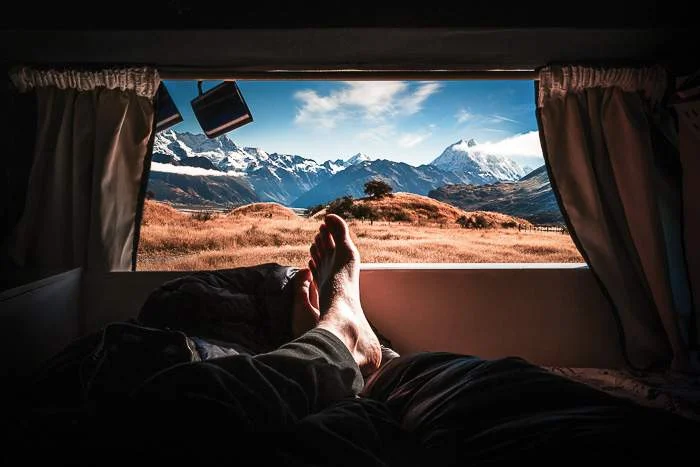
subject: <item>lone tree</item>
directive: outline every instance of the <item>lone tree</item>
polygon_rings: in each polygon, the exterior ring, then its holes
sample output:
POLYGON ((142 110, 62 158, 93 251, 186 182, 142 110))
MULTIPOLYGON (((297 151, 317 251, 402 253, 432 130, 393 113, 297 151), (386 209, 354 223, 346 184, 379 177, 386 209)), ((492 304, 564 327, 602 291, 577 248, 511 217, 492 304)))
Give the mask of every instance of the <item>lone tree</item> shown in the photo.
POLYGON ((374 199, 379 199, 385 196, 390 195, 393 189, 389 184, 380 179, 374 179, 369 181, 364 184, 364 192, 369 196, 374 199))

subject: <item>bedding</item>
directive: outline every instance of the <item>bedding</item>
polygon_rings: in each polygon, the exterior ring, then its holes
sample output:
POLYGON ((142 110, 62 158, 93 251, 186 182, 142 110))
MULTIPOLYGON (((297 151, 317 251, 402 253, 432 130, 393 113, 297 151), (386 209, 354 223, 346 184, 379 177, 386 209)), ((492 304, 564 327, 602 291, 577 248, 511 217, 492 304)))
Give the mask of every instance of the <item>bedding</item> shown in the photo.
POLYGON ((632 400, 639 405, 661 409, 693 420, 700 421, 700 374, 665 373, 637 371, 633 372, 628 370, 614 369, 562 367, 543 367, 553 373, 595 388, 618 397, 632 400))
POLYGON ((543 464, 637 461, 682 459, 691 449, 699 426, 694 420, 610 394, 518 358, 483 360, 478 357, 437 352, 400 356, 391 352, 390 342, 381 336, 384 354, 392 356, 365 382, 347 349, 333 335, 318 329, 292 341, 290 313, 292 296, 289 284, 297 269, 267 263, 256 267, 197 273, 171 281, 154 290, 133 320, 110 324, 102 330, 75 342, 46 364, 28 387, 10 433, 11 454, 24 462, 50 455, 52 464, 123 464, 138 460, 192 465, 224 460, 243 465, 494 465, 533 461, 543 464))

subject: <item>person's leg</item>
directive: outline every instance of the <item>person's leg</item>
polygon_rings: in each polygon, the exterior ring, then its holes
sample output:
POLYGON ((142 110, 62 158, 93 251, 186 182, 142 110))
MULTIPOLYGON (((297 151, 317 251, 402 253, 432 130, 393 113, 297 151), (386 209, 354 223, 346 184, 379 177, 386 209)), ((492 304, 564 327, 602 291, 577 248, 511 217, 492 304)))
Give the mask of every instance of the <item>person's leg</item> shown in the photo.
POLYGON ((360 254, 350 235, 348 227, 344 220, 333 214, 326 216, 310 249, 311 256, 309 266, 319 287, 320 293, 319 300, 321 311, 319 327, 331 332, 344 342, 353 355, 364 375, 368 375, 376 371, 381 362, 382 355, 379 340, 365 317, 360 301, 360 254))
MULTIPOLYGON (((53 433, 54 439, 43 438, 57 458, 79 452, 88 460, 108 452, 122 455, 111 459, 118 463, 134 455, 161 457, 166 454, 176 459, 181 455, 192 454, 200 461, 208 454, 214 457, 228 454, 234 456, 265 439, 274 448, 274 439, 283 442, 289 438, 279 436, 309 416, 342 400, 354 399, 364 383, 360 368, 368 372, 375 370, 381 358, 378 341, 367 321, 359 304, 359 256, 342 219, 328 215, 312 247, 314 274, 319 291, 311 282, 310 271, 300 270, 295 281, 296 293, 292 321, 293 331, 298 337, 275 351, 254 356, 238 355, 173 366, 151 377, 126 399, 100 410, 65 433, 53 433)), ((389 418, 380 411, 371 416, 361 410, 358 420, 380 417, 389 418)), ((331 438, 336 430, 327 430, 331 438)))
POLYGON ((440 352, 427 352, 395 358, 369 379, 361 395, 386 404, 403 429, 415 437, 427 459, 438 465, 466 465, 474 463, 509 463, 531 459, 540 462, 591 462, 603 455, 608 459, 642 459, 666 453, 675 457, 674 449, 682 448, 692 424, 673 415, 645 408, 551 373, 544 369, 518 358, 486 360, 471 356, 440 352))
POLYGON ((133 396, 131 402, 148 421, 140 427, 150 433, 157 433, 160 439, 179 438, 182 425, 192 425, 206 419, 208 427, 229 426, 237 432, 268 432, 282 429, 338 401, 353 397, 362 389, 364 382, 360 369, 368 374, 376 370, 382 358, 378 340, 365 317, 359 301, 359 254, 351 239, 345 222, 337 216, 328 215, 323 223, 311 249, 313 277, 318 285, 318 299, 314 299, 313 287, 306 272, 301 271, 297 283, 297 297, 293 319, 295 331, 300 333, 317 324, 291 342, 270 353, 253 356, 235 356, 175 366, 152 377, 133 396))

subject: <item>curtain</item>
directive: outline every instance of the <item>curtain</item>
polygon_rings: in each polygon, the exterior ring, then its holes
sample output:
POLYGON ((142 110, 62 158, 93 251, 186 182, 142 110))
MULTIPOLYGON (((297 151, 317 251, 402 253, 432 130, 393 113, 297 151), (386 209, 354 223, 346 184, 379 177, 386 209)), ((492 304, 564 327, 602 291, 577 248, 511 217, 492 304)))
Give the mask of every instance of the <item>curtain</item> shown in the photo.
POLYGON ((619 327, 623 352, 629 365, 636 369, 668 368, 688 370, 688 326, 693 312, 682 242, 681 179, 676 126, 664 104, 668 86, 667 73, 660 67, 634 68, 592 68, 576 66, 551 66, 540 70, 538 85, 538 118, 541 142, 551 181, 574 240, 613 306, 619 327))
POLYGON ((676 80, 676 91, 673 96, 672 103, 679 119, 679 143, 683 177, 684 243, 686 250, 688 271, 690 279, 695 308, 690 325, 691 343, 695 345, 696 364, 700 364, 698 337, 700 333, 699 305, 700 299, 700 239, 700 89, 700 69, 691 75, 680 77, 676 80))
POLYGON ((22 68, 11 72, 12 83, 22 92, 35 92, 37 109, 37 127, 33 159, 23 213, 13 233, 10 245, 11 257, 18 267, 39 271, 54 271, 82 267, 98 271, 127 270, 131 267, 135 218, 144 166, 153 129, 154 113, 153 99, 160 82, 156 69, 136 68, 90 71, 63 71, 22 68))

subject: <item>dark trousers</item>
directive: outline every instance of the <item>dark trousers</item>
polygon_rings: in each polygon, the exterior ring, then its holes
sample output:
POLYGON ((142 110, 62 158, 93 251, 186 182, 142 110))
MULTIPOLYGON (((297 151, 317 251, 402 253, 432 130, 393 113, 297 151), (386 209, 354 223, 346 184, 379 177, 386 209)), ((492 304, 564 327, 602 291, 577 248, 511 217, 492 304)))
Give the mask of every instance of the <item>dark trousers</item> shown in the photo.
POLYGON ((60 443, 54 443, 54 463, 63 455, 73 463, 122 464, 136 460, 187 464, 226 461, 233 465, 447 465, 502 464, 532 460, 539 463, 588 464, 598 462, 681 458, 690 446, 698 424, 661 411, 644 408, 553 374, 517 358, 490 360, 448 353, 421 353, 392 359, 364 384, 359 369, 342 343, 328 331, 316 329, 270 353, 253 356, 240 355, 174 366, 152 377, 126 400, 101 409, 98 415, 60 443))

